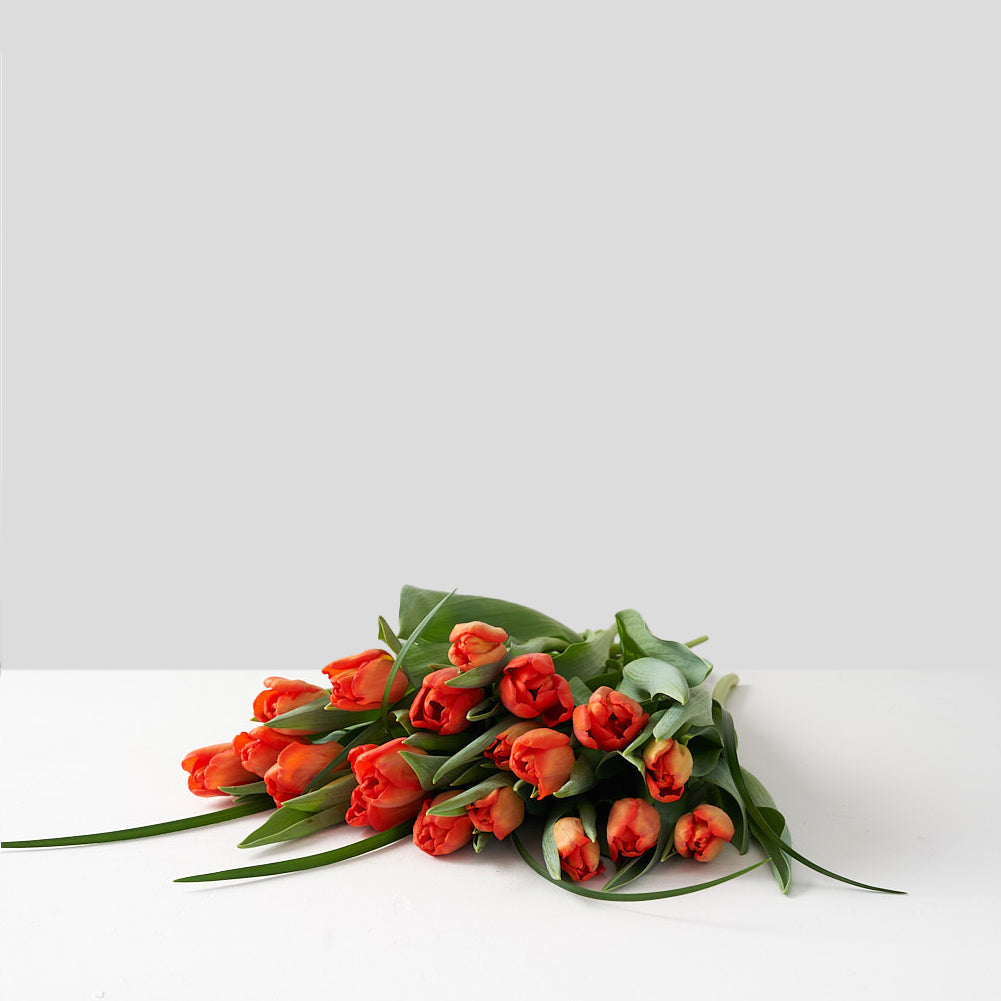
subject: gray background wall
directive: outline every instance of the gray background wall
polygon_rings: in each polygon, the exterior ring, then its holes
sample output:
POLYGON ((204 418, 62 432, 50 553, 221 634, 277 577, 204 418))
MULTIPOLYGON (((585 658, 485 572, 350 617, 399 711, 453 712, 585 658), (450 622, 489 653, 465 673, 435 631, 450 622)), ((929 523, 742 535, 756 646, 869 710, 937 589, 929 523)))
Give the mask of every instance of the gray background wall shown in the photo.
POLYGON ((4 95, 3 554, 2 664, 6 668, 243 667, 298 675, 373 644, 377 613, 393 619, 402 583, 506 596, 581 626, 605 626, 619 607, 637 606, 659 632, 680 640, 708 631, 718 667, 996 666, 998 241, 997 8, 987 3, 712 4, 53 4, 6 3, 2 21, 4 95))

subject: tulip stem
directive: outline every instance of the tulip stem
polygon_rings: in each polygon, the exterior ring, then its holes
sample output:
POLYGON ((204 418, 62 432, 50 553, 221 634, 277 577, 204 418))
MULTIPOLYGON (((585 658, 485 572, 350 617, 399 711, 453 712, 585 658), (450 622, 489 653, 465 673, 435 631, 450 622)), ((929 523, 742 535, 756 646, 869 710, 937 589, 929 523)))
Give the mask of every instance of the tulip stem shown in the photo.
POLYGON ((709 637, 706 635, 702 635, 694 639, 685 643, 688 648, 692 648, 704 642, 708 641, 709 637))

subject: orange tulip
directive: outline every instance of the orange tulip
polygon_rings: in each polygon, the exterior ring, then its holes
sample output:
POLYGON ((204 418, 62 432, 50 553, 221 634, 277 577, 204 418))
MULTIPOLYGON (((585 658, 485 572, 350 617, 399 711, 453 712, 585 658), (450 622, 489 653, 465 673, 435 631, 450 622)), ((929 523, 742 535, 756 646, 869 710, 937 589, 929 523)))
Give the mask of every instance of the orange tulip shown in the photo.
POLYGON ((616 801, 611 808, 607 824, 607 834, 609 854, 613 861, 617 861, 620 855, 627 857, 638 857, 657 844, 661 826, 660 817, 655 808, 644 800, 636 798, 624 798, 616 801))
POLYGON ((413 834, 413 842, 423 851, 432 855, 441 855, 450 854, 465 846, 472 840, 474 826, 467 814, 452 817, 428 815, 429 808, 445 801, 459 794, 459 790, 439 794, 424 801, 414 825, 413 834))
POLYGON ((433 671, 425 677, 409 711, 409 717, 413 726, 446 735, 456 734, 466 729, 470 724, 466 714, 484 699, 485 691, 481 688, 461 688, 448 686, 446 682, 459 676, 462 672, 456 666, 433 671))
MULTIPOLYGON (((280 752, 276 761, 264 776, 267 791, 278 805, 302 795, 310 783, 322 769, 343 751, 343 746, 334 741, 319 744, 291 743, 280 752)), ((346 761, 334 771, 340 771, 348 766, 346 761)))
POLYGON ((693 759, 691 753, 685 745, 673 739, 651 741, 645 748, 643 754, 647 787, 652 797, 661 802, 667 803, 675 801, 680 798, 693 769, 693 759))
MULTIPOLYGON (((265 687, 253 701, 253 715, 256 720, 263 723, 312 701, 320 694, 324 694, 324 689, 300 680, 290 680, 279 677, 268 677, 264 683, 265 687)), ((310 733, 307 729, 271 728, 277 732, 289 735, 300 735, 310 733)))
POLYGON ((451 664, 465 670, 484 665, 496 663, 504 658, 507 652, 505 645, 508 635, 504 629, 478 621, 458 624, 452 629, 449 638, 451 645, 448 652, 448 658, 451 664))
POLYGON ((275 764, 281 751, 290 744, 299 742, 296 737, 277 732, 274 728, 260 726, 239 734, 233 739, 233 748, 239 755, 244 768, 262 778, 271 766, 275 764))
POLYGON ((400 755, 401 750, 416 754, 426 754, 424 750, 405 746, 403 737, 379 745, 371 744, 358 746, 349 752, 348 761, 358 784, 352 795, 345 822, 354 826, 371 826, 380 831, 385 830, 417 814, 424 796, 424 791, 413 769, 400 755))
MULTIPOLYGON (((386 682, 395 662, 389 653, 378 649, 370 649, 358 655, 337 660, 322 669, 331 681, 331 707, 344 710, 367 710, 381 707, 386 682)), ((408 678, 400 670, 394 677, 390 690, 389 700, 391 705, 402 698, 408 688, 408 678)))
POLYGON ((504 786, 493 790, 467 807, 467 813, 476 829, 485 832, 492 832, 498 839, 502 840, 523 822, 525 814, 525 803, 511 786, 504 786))
POLYGON ((501 699, 508 711, 521 718, 534 719, 539 717, 546 726, 553 727, 571 718, 574 707, 573 697, 566 679, 555 673, 555 667, 551 657, 544 653, 534 653, 516 657, 506 664, 498 688, 501 699))
POLYGON ((684 857, 694 856, 698 862, 707 862, 716 858, 725 844, 730 841, 734 834, 734 826, 730 818, 723 810, 708 804, 701 804, 693 812, 685 814, 677 821, 674 832, 674 844, 678 853, 684 857))
POLYGON ((189 790, 196 795, 205 797, 229 795, 221 791, 220 787, 237 786, 257 781, 259 777, 244 768, 239 756, 231 742, 207 746, 195 750, 186 755, 182 761, 182 768, 189 773, 188 782, 189 790))
POLYGON ((575 817, 562 817, 556 821, 553 832, 560 861, 561 870, 569 875, 572 880, 582 882, 590 879, 604 871, 604 866, 600 861, 600 852, 599 845, 588 837, 579 818, 575 817))
POLYGON ((510 768, 515 775, 537 787, 539 800, 561 788, 568 779, 575 762, 573 751, 569 746, 570 736, 551 729, 537 727, 518 737, 513 743, 510 758, 510 768))
POLYGON ((638 735, 650 717, 634 699, 607 686, 601 686, 592 693, 586 704, 576 707, 573 712, 573 727, 576 738, 583 746, 604 751, 611 751, 623 749, 638 735))
POLYGON ((520 736, 537 727, 531 722, 523 722, 509 726, 499 734, 484 752, 485 756, 493 760, 499 769, 511 771, 509 761, 513 742, 520 736))

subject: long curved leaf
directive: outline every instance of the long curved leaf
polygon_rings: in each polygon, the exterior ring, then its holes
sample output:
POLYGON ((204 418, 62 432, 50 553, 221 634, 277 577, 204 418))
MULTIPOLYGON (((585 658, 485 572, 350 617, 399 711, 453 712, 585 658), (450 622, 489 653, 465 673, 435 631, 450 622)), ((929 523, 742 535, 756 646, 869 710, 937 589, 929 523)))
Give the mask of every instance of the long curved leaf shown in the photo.
POLYGON ((177 820, 139 827, 85 835, 1 842, 1 848, 20 848, 53 847, 105 843, 144 838, 207 826, 240 818, 274 808, 274 801, 268 796, 250 798, 245 802, 215 812, 177 820))
POLYGON ((577 883, 552 878, 544 867, 540 865, 528 851, 518 837, 516 832, 512 832, 509 837, 525 862, 537 873, 548 881, 569 892, 594 899, 624 902, 653 900, 683 895, 703 890, 721 884, 750 872, 762 865, 769 860, 763 859, 745 868, 710 881, 669 890, 643 893, 630 893, 608 892, 601 890, 592 890, 577 883))
MULTIPOLYGON (((731 715, 718 703, 714 703, 713 714, 723 740, 724 751, 733 781, 740 793, 750 818, 759 829, 774 834, 768 819, 755 804, 745 783, 736 753, 736 732, 731 715)), ((775 837, 775 843, 787 854, 808 867, 830 878, 863 888, 879 892, 904 895, 906 892, 871 885, 842 876, 820 866, 800 854, 782 839, 775 837)))
POLYGON ((283 861, 273 862, 178 878, 174 882, 195 882, 218 881, 281 874, 325 866, 361 855, 400 840, 412 833, 413 821, 407 821, 387 830, 339 849, 283 861))

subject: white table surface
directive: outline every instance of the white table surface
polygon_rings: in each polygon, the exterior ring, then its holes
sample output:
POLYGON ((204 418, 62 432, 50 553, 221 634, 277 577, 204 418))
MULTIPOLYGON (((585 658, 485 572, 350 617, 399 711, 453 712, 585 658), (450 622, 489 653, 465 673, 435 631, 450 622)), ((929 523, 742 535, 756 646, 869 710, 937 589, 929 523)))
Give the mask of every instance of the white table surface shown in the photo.
MULTIPOLYGON (((3 894, 0 996, 11 1001, 176 999, 376 996, 385 993, 443 997, 495 996, 512 989, 525 998, 622 995, 652 988, 667 996, 793 998, 933 998, 996 989, 1001 941, 997 714, 1001 681, 993 672, 953 669, 940 671, 747 671, 728 704, 737 724, 742 762, 763 780, 786 815, 797 848, 822 865, 860 880, 905 889, 908 896, 880 895, 830 881, 794 863, 793 889, 783 897, 766 867, 703 893, 659 901, 615 904, 576 897, 546 883, 502 843, 436 860, 406 841, 340 865, 296 874, 232 883, 174 884, 173 877, 326 850, 359 838, 359 830, 343 827, 286 845, 246 851, 234 847, 261 816, 149 840, 97 846, 1 852, 3 894)), ((179 763, 185 752, 244 730, 262 679, 257 672, 211 671, 4 671, 0 678, 3 711, 2 838, 8 840, 92 832, 194 815, 215 806, 188 793, 179 763)), ((681 863, 633 888, 654 889, 741 867, 746 861, 729 848, 713 868, 681 863)), ((322 683, 322 675, 290 670, 285 674, 322 683)))

